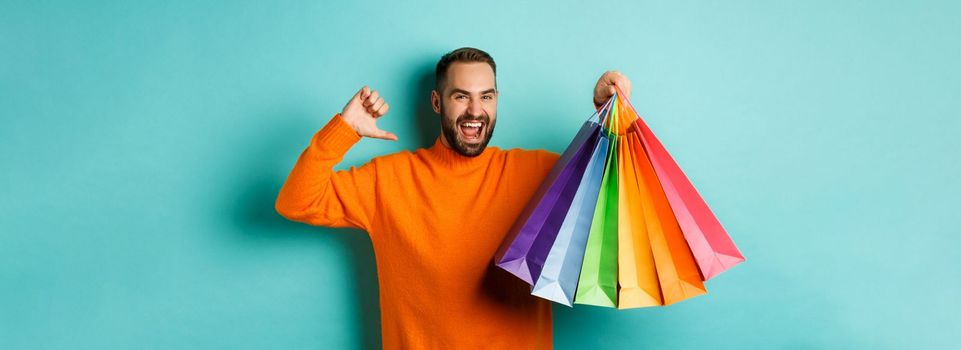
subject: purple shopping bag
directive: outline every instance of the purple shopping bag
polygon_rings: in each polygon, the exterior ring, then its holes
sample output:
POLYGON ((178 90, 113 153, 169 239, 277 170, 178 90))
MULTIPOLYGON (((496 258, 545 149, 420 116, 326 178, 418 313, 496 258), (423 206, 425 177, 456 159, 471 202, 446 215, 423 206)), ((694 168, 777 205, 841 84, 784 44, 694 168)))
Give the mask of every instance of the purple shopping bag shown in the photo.
POLYGON ((549 253, 545 259, 541 272, 532 290, 532 294, 568 306, 572 306, 591 225, 604 172, 609 140, 606 134, 598 130, 598 137, 590 141, 590 145, 593 149, 580 183, 549 253))
POLYGON ((539 275, 550 250, 567 213, 582 177, 593 152, 593 146, 598 141, 600 124, 589 119, 581 128, 529 202, 505 238, 494 257, 494 261, 497 266, 511 273, 532 285, 539 275))

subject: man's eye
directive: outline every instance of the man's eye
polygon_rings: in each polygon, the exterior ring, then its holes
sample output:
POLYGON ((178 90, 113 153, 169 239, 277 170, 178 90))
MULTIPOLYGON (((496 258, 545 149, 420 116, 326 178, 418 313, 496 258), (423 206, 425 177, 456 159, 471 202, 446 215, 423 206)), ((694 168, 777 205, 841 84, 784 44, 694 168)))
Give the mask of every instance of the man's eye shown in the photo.
POLYGON ((462 100, 466 98, 466 96, 464 95, 459 95, 455 96, 455 99, 460 100, 462 100))
POLYGON ((493 98, 493 96, 489 95, 485 95, 481 98, 483 98, 487 100, 492 100, 493 98))

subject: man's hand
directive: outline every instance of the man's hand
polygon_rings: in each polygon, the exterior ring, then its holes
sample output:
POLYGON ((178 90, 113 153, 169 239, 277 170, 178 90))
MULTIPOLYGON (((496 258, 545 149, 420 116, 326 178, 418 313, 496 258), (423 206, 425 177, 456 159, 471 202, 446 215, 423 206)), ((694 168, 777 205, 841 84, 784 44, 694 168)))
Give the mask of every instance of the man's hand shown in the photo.
POLYGON ((376 90, 372 90, 367 86, 363 86, 351 99, 344 108, 341 115, 345 122, 349 125, 361 136, 397 141, 397 136, 392 133, 381 130, 376 126, 377 119, 388 112, 389 106, 379 95, 376 90))
POLYGON ((594 102, 595 107, 599 107, 615 93, 615 86, 621 90, 625 96, 624 97, 629 99, 631 92, 631 82, 626 76, 617 71, 606 71, 599 79, 594 89, 593 104, 594 102))

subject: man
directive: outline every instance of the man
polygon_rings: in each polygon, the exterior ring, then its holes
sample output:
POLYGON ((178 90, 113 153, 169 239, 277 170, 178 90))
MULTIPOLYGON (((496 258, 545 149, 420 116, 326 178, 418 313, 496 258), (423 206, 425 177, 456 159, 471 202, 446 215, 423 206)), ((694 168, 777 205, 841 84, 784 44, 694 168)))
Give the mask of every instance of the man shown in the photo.
MULTIPOLYGON (((376 157, 362 166, 340 171, 331 170, 352 146, 363 137, 397 140, 395 135, 377 128, 377 120, 388 112, 389 106, 377 91, 364 86, 312 139, 292 170, 277 199, 276 210, 285 218, 314 225, 358 228, 368 232, 374 249, 379 280, 383 344, 385 348, 422 349, 550 348, 552 343, 551 303, 530 295, 530 286, 492 265, 492 256, 513 223, 560 155, 542 150, 501 149, 487 146, 495 127, 497 110, 496 65, 490 55, 475 48, 461 48, 444 55, 437 64, 435 89, 430 96, 433 109, 440 117, 442 132, 431 147, 376 157)), ((605 72, 595 86, 593 100, 595 108, 613 94, 615 84, 629 95, 630 81, 618 72, 605 72)))

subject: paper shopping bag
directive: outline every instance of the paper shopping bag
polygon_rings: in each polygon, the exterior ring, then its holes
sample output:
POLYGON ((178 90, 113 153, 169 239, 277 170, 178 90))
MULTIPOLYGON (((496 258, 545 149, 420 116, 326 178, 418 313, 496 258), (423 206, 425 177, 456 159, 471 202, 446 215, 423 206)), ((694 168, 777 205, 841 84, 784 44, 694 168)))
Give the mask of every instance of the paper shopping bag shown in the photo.
POLYGON ((616 307, 617 301, 617 261, 618 197, 617 162, 616 151, 619 137, 616 133, 616 116, 610 116, 608 123, 615 123, 610 125, 608 134, 610 141, 608 148, 605 169, 586 245, 574 301, 575 303, 609 307, 616 307))
POLYGON ((658 273, 659 269, 655 269, 655 259, 648 230, 657 230, 650 222, 650 211, 644 192, 639 189, 645 185, 639 182, 631 141, 634 135, 630 132, 618 146, 619 185, 618 246, 618 281, 619 287, 617 308, 622 309, 663 305, 658 273))
POLYGON ((646 226, 650 241, 650 247, 653 257, 664 305, 669 305, 699 295, 706 294, 706 289, 690 248, 689 248, 651 163, 644 152, 638 132, 629 133, 627 142, 634 158, 637 178, 637 193, 640 194, 646 226))
POLYGON ((556 239, 545 261, 543 269, 532 290, 532 294, 568 306, 572 306, 583 259, 585 249, 603 175, 609 142, 607 136, 597 129, 592 153, 569 209, 558 232, 556 239))
POLYGON ((600 125, 588 119, 583 125, 571 143, 561 156, 511 229, 495 255, 495 264, 532 285, 541 272, 545 260, 555 239, 562 222, 567 213, 593 149, 590 139, 597 136, 600 125))
MULTIPOLYGON (((638 116, 633 123, 637 131, 645 153, 648 157, 656 173, 659 184, 663 189, 675 217, 705 281, 743 261, 744 258, 712 212, 681 169, 642 119, 638 116)), ((637 114, 629 102, 625 101, 635 115, 637 114)))

